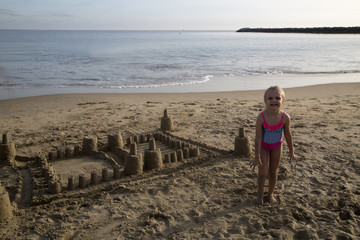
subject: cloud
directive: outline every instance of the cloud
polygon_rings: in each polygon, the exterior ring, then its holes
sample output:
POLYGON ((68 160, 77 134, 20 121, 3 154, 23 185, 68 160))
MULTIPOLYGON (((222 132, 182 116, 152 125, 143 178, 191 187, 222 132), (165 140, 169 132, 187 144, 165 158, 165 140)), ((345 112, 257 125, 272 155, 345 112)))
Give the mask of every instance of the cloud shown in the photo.
POLYGON ((9 9, 1 9, 0 7, 0 17, 35 17, 33 16, 40 17, 45 17, 64 18, 70 18, 74 17, 74 15, 63 13, 56 12, 50 11, 46 11, 40 12, 36 14, 20 15, 9 9))
POLYGON ((43 15, 45 17, 49 17, 64 18, 71 18, 75 16, 70 14, 58 13, 48 12, 40 15, 43 15))
POLYGON ((20 16, 20 15, 15 13, 12 11, 8 9, 0 9, 0 16, 3 16, 10 17, 8 16, 13 17, 20 16))

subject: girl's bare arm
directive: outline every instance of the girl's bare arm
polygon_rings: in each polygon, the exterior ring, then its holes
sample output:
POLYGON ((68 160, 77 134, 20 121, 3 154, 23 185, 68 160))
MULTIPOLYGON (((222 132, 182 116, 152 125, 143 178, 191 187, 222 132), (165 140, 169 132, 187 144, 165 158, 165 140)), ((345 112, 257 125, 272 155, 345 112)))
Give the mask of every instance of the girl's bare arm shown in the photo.
POLYGON ((255 158, 251 165, 253 168, 253 169, 257 166, 262 166, 262 160, 261 162, 260 152, 262 137, 262 128, 263 120, 261 116, 261 114, 259 114, 258 118, 257 116, 256 124, 255 141, 255 158))
POLYGON ((289 154, 290 160, 297 160, 297 156, 294 153, 293 140, 290 127, 290 121, 291 123, 290 116, 287 114, 286 113, 284 120, 284 133, 285 137, 289 150, 289 154))

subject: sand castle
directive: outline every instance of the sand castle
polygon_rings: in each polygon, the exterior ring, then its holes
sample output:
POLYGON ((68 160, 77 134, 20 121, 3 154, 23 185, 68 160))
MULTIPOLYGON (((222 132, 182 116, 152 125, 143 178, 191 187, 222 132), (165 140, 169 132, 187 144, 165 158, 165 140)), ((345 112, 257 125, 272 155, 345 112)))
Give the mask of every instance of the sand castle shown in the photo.
POLYGON ((149 142, 149 149, 147 149, 145 150, 144 159, 144 169, 150 170, 153 169, 160 169, 163 167, 163 163, 162 158, 161 151, 158 147, 157 149, 156 146, 155 140, 153 137, 149 142))
POLYGON ((168 116, 168 112, 166 108, 164 111, 164 115, 161 119, 161 127, 160 127, 163 132, 174 130, 172 129, 174 128, 172 118, 168 116))
POLYGON ((10 204, 10 201, 8 193, 5 189, 1 184, 1 181, 0 183, 0 222, 1 222, 8 219, 12 217, 12 208, 10 204))
POLYGON ((239 130, 239 137, 238 135, 235 139, 234 154, 240 156, 247 157, 251 155, 252 151, 251 144, 250 146, 250 141, 249 137, 245 136, 245 131, 243 127, 240 127, 239 130))
POLYGON ((131 145, 130 152, 126 157, 124 165, 124 174, 127 176, 131 175, 140 174, 143 172, 143 166, 142 153, 138 154, 137 149, 137 145, 136 143, 132 143, 131 145))
MULTIPOLYGON (((161 119, 160 131, 149 132, 127 136, 125 142, 120 132, 112 132, 107 135, 107 144, 101 144, 97 136, 84 136, 82 142, 73 146, 60 147, 49 150, 48 154, 40 155, 30 160, 26 169, 32 177, 32 189, 31 196, 27 197, 31 199, 30 204, 40 204, 48 199, 55 199, 50 196, 64 197, 78 192, 91 191, 94 186, 107 187, 118 184, 119 180, 134 176, 140 176, 149 171, 158 171, 201 159, 209 159, 217 155, 217 149, 172 135, 170 131, 174 129, 173 121, 165 108, 164 115, 161 119)), ((8 164, 15 160, 16 154, 15 144, 9 142, 9 134, 4 134, 0 153, 2 165, 8 164)), ((239 136, 235 140, 235 154, 241 156, 249 156, 251 152, 249 140, 244 134, 244 129, 240 128, 239 136)), ((0 220, 12 216, 9 198, 4 188, 1 187, 0 220)))
MULTIPOLYGON (((81 151, 74 151, 74 154, 67 155, 59 154, 54 158, 56 151, 50 151, 47 158, 39 157, 38 161, 40 164, 45 177, 48 182, 48 192, 51 194, 57 194, 66 191, 80 189, 128 176, 141 174, 145 171, 150 170, 160 170, 165 167, 165 164, 171 163, 182 162, 186 159, 195 158, 201 156, 200 152, 200 147, 187 143, 183 140, 179 140, 167 133, 159 132, 152 132, 128 137, 126 146, 124 143, 121 133, 112 133, 108 135, 108 143, 101 152, 97 146, 98 138, 86 136, 82 142, 81 151), (62 178, 57 176, 56 169, 56 161, 65 161, 68 157, 68 161, 72 161, 74 157, 80 159, 85 156, 89 156, 94 159, 101 160, 108 163, 108 167, 102 168, 101 173, 101 178, 98 170, 94 169, 87 181, 86 176, 82 173, 77 176, 67 176, 67 185, 64 185, 62 178), (110 153, 117 155, 117 160, 107 154, 110 153), (157 141, 161 148, 156 147, 157 141)), ((78 145, 73 148, 79 148, 78 145)), ((71 149, 67 152, 73 152, 71 149)))
POLYGON ((3 134, 2 142, 0 145, 0 164, 11 165, 13 161, 14 159, 15 161, 16 151, 14 143, 10 142, 10 138, 9 134, 5 133, 6 134, 3 134))

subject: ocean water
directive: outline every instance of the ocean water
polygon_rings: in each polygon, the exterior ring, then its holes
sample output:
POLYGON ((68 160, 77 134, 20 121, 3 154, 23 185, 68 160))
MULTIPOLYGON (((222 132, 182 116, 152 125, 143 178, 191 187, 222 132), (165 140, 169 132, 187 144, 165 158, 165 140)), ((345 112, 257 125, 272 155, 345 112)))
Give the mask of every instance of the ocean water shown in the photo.
POLYGON ((93 92, 170 92, 217 91, 263 89, 274 83, 274 79, 281 79, 281 84, 288 87, 324 83, 348 81, 360 81, 360 35, 284 34, 256 33, 239 33, 228 31, 47 31, 25 30, 0 30, 0 99, 56 93, 93 92), (225 79, 230 79, 229 84, 224 84, 225 79))

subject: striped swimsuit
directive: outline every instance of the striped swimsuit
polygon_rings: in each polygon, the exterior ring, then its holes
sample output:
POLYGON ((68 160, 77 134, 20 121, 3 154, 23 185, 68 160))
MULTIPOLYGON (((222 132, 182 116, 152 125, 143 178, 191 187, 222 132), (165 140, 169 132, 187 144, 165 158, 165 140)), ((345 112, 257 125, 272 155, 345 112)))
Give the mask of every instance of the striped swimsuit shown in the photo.
POLYGON ((277 148, 282 144, 283 140, 282 134, 283 128, 283 119, 285 112, 283 112, 281 119, 279 123, 275 125, 271 125, 267 124, 263 112, 261 112, 264 122, 262 128, 262 140, 261 145, 265 150, 270 151, 271 151, 277 148))

